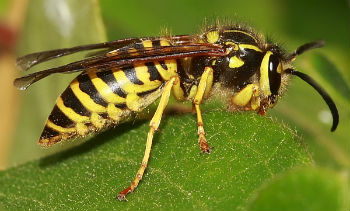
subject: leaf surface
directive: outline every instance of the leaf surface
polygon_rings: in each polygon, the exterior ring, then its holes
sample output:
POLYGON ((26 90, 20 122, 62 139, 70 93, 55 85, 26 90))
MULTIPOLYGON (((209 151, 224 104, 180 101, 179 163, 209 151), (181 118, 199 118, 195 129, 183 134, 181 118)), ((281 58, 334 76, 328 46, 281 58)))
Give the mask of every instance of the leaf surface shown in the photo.
POLYGON ((310 165, 310 158, 304 146, 294 132, 274 122, 270 119, 261 117, 252 113, 228 113, 222 110, 216 109, 204 114, 207 137, 213 149, 211 155, 201 154, 197 141, 195 117, 189 114, 165 117, 160 130, 156 135, 149 165, 144 178, 134 193, 129 195, 127 203, 117 201, 115 197, 118 192, 129 185, 139 167, 143 154, 148 127, 148 121, 138 121, 134 123, 126 123, 94 137, 90 140, 72 149, 32 162, 16 167, 0 173, 0 200, 7 209, 41 209, 60 210, 65 209, 162 210, 222 210, 244 208, 251 194, 265 182, 271 179, 277 174, 298 166, 310 165))

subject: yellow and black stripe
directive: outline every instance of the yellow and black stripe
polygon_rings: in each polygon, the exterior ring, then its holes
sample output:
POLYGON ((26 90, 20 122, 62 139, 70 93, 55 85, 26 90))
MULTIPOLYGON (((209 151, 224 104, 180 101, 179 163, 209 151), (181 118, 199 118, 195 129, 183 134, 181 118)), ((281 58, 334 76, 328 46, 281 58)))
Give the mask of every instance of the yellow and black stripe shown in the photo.
MULTIPOLYGON (((95 131, 99 130, 121 121, 132 112, 137 112, 141 110, 158 98, 161 94, 161 90, 164 84, 171 76, 176 74, 177 68, 177 64, 176 60, 166 60, 135 64, 124 68, 100 70, 96 69, 89 70, 76 77, 58 99, 47 121, 39 140, 39 144, 49 146, 60 141, 79 136, 83 136, 95 131)), ((136 49, 166 46, 171 44, 164 40, 146 40, 141 43, 140 42, 131 47, 136 49)))

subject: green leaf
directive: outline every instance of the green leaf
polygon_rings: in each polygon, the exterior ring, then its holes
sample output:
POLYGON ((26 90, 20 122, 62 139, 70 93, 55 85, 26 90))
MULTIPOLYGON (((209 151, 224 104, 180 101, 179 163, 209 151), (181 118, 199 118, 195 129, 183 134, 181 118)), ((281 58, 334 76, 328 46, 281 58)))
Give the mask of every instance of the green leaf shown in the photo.
POLYGON ((144 178, 135 192, 128 196, 128 203, 120 202, 115 199, 117 193, 128 186, 135 175, 142 159, 148 128, 148 121, 138 121, 134 123, 126 123, 94 137, 90 140, 74 148, 42 159, 9 169, 0 173, 0 200, 6 209, 63 210, 69 209, 148 210, 233 210, 245 207, 252 193, 267 181, 273 179, 275 175, 295 167, 310 165, 310 157, 300 139, 296 136, 295 132, 271 120, 252 113, 228 113, 220 109, 204 112, 205 127, 209 142, 213 149, 211 155, 201 154, 197 141, 197 129, 195 115, 164 116, 160 130, 155 136, 149 167, 144 178))
POLYGON ((320 211, 325 210, 325 211, 332 210, 347 210, 346 207, 348 202, 348 198, 344 197, 348 194, 345 189, 347 185, 345 176, 326 169, 312 168, 302 168, 282 174, 282 175, 264 186, 261 190, 258 191, 248 210, 258 210, 262 211, 267 210, 271 211, 276 210, 316 210, 320 211))

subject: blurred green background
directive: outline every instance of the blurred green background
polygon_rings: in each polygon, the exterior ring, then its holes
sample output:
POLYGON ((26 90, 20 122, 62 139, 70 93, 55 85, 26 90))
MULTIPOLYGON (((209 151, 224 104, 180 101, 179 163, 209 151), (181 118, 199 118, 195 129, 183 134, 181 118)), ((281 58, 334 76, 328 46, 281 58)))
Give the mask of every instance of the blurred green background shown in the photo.
MULTIPOLYGON (((284 1, 272 0, 225 1, 221 0, 215 1, 208 0, 196 1, 181 0, 173 1, 117 1, 111 0, 91 1, 87 4, 85 0, 71 2, 65 1, 71 10, 63 10, 58 15, 49 11, 56 11, 48 6, 55 0, 34 0, 29 2, 28 11, 20 37, 17 49, 18 55, 23 55, 31 52, 124 38, 143 36, 159 36, 165 28, 173 34, 192 34, 200 31, 206 18, 209 22, 226 19, 234 22, 238 21, 252 26, 267 37, 278 43, 290 52, 306 42, 323 39, 326 43, 325 47, 308 52, 297 58, 294 64, 297 69, 310 75, 324 87, 333 98, 338 107, 340 116, 340 123, 338 129, 334 133, 330 132, 331 120, 328 108, 316 91, 298 78, 292 80, 287 92, 274 109, 268 111, 268 116, 282 124, 286 124, 300 135, 304 140, 313 158, 315 166, 320 166, 346 175, 348 181, 350 161, 349 131, 350 127, 349 87, 350 81, 350 28, 349 1, 288 0, 284 1)), ((36 143, 46 119, 57 97, 74 76, 70 75, 53 76, 36 84, 25 92, 17 92, 21 97, 21 101, 17 124, 14 131, 8 158, 8 166, 17 165, 71 146, 58 146, 48 150, 39 148, 36 143)), ((0 4, 0 11, 4 14, 10 1, 2 0, 0 4)), ((71 60, 63 59, 54 64, 62 64, 71 60)), ((45 65, 33 71, 46 67, 45 65)))

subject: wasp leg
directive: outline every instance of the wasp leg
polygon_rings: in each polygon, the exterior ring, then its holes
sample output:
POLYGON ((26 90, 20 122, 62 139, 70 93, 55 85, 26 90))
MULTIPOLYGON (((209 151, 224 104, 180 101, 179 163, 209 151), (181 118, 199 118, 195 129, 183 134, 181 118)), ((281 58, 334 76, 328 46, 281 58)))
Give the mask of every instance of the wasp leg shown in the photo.
POLYGON ((209 146, 205 137, 204 125, 200 108, 200 105, 203 98, 207 97, 212 86, 213 80, 213 69, 210 67, 206 67, 201 77, 196 94, 195 95, 193 102, 194 107, 196 111, 197 116, 198 134, 198 139, 200 148, 203 153, 205 153, 209 154, 211 150, 210 146, 209 146))
POLYGON ((246 86, 239 92, 231 98, 231 107, 232 105, 234 110, 249 110, 260 111, 262 106, 261 101, 259 95, 259 89, 258 85, 254 84, 249 84, 246 86))
POLYGON ((184 97, 184 92, 180 85, 180 78, 178 77, 176 77, 174 85, 172 88, 172 92, 174 97, 175 97, 175 99, 179 101, 183 101, 186 100, 185 95, 184 97))
POLYGON ((117 195, 117 197, 120 201, 125 200, 126 200, 126 195, 134 191, 134 190, 138 185, 143 176, 144 172, 147 167, 148 162, 150 155, 152 143, 154 132, 158 129, 161 119, 163 113, 166 106, 168 102, 172 87, 174 84, 176 78, 172 78, 167 82, 166 82, 162 96, 161 96, 159 104, 155 113, 149 125, 150 126, 150 130, 149 130, 146 143, 146 147, 141 165, 137 173, 135 178, 132 182, 130 186, 122 191, 117 195))

